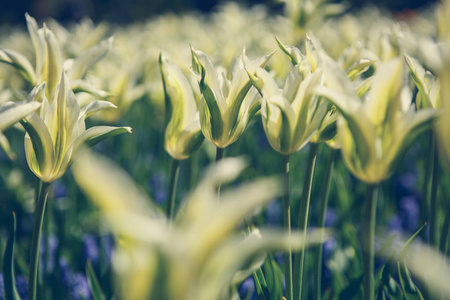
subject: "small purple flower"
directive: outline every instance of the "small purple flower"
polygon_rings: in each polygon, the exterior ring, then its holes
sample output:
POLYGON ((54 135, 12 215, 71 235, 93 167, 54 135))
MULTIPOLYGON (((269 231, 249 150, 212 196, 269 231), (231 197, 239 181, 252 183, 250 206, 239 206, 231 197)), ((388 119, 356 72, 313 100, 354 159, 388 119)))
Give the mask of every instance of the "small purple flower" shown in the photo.
POLYGON ((282 218, 282 209, 280 203, 275 199, 268 203, 265 211, 267 220, 267 225, 277 225, 281 224, 282 218))
POLYGON ((60 258, 59 263, 62 283, 68 291, 69 299, 74 300, 91 300, 92 298, 88 283, 86 276, 82 273, 77 272, 73 272, 70 268, 68 261, 64 258, 60 258))
POLYGON ((254 282, 253 277, 254 276, 249 276, 242 284, 239 290, 239 295, 241 299, 255 300, 257 299, 256 295, 254 282))
POLYGON ((91 294, 86 276, 81 273, 74 273, 72 277, 71 287, 72 289, 72 299, 77 300, 88 300, 92 299, 92 295, 91 294))
POLYGON ((15 279, 16 288, 19 295, 21 299, 27 299, 28 289, 28 284, 27 279, 25 276, 21 275, 17 275, 15 279))
POLYGON ((331 208, 327 208, 325 218, 325 227, 333 227, 335 224, 338 218, 337 214, 335 210, 336 209, 331 208))
POLYGON ((414 197, 411 196, 407 197, 403 197, 400 201, 400 216, 402 220, 403 227, 409 232, 413 232, 417 230, 418 223, 420 214, 420 209, 418 200, 414 197))
POLYGON ((54 192, 54 199, 65 198, 66 198, 68 194, 66 185, 60 180, 56 180, 53 184, 54 192))
POLYGON ((95 265, 98 263, 100 252, 98 244, 96 238, 92 235, 88 234, 84 234, 82 238, 83 246, 83 251, 84 261, 90 260, 93 265, 95 265))
POLYGON ((152 196, 154 200, 157 204, 161 204, 165 202, 167 199, 167 179, 164 173, 162 172, 157 172, 151 177, 150 182, 150 188, 152 191, 152 196))
POLYGON ((0 300, 3 300, 4 298, 4 284, 3 275, 4 274, 0 273, 0 300))
POLYGON ((41 266, 39 269, 42 275, 44 271, 45 270, 46 270, 50 273, 54 271, 55 267, 55 259, 56 253, 59 243, 59 241, 57 237, 53 234, 51 234, 47 240, 45 236, 43 236, 40 245, 40 254, 41 266), (48 257, 46 253, 46 252, 47 242, 49 246, 49 250, 48 257), (50 259, 47 263, 47 257, 50 259))
POLYGON ((417 176, 416 174, 411 172, 407 172, 407 173, 402 174, 398 179, 395 186, 397 195, 400 197, 407 195, 415 194, 416 193, 417 181, 417 176))
POLYGON ((108 234, 109 235, 102 235, 100 238, 101 251, 102 255, 101 256, 106 258, 106 261, 108 265, 112 262, 111 261, 114 249, 114 243, 113 238, 112 236, 108 234))

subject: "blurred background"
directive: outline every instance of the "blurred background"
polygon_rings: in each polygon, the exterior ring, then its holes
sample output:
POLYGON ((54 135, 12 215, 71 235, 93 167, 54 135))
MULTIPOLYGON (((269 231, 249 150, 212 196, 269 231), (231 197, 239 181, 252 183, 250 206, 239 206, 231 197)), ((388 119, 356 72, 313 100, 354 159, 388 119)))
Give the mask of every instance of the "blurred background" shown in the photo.
MULTIPOLYGON (((17 24, 25 22, 24 14, 27 12, 38 20, 42 20, 51 17, 61 22, 69 22, 78 21, 83 18, 91 18, 94 22, 107 21, 120 24, 128 24, 128 23, 147 19, 155 15, 167 12, 172 12, 181 13, 187 10, 198 10, 204 12, 208 12, 214 9, 218 5, 223 4, 227 0, 186 0, 182 1, 178 0, 131 0, 127 1, 117 0, 12 0, 2 0, 0 15, 0 24, 17 24)), ((435 0, 345 0, 351 3, 351 9, 357 9, 365 5, 375 5, 396 12, 406 11, 423 7, 437 1, 435 0)), ((280 10, 281 5, 281 1, 273 0, 242 0, 238 3, 249 6, 263 3, 275 11, 280 10)), ((343 2, 339 0, 334 2, 343 2)))

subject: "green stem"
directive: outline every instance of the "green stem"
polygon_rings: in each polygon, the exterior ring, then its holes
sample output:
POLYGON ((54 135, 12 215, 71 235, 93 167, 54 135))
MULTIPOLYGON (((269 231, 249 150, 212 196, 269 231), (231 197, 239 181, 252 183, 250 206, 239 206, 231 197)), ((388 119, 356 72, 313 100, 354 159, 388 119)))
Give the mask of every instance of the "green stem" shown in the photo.
POLYGON ((222 159, 224 154, 224 148, 217 147, 216 150, 216 156, 215 161, 216 163, 222 159))
MULTIPOLYGON (((290 174, 289 165, 289 155, 283 155, 283 206, 284 226, 284 230, 286 235, 291 236, 291 222, 290 203, 289 172, 290 174)), ((292 269, 292 250, 290 246, 289 249, 285 253, 285 266, 284 271, 286 286, 286 300, 293 300, 292 269)))
MULTIPOLYGON (((335 149, 330 149, 330 152, 323 181, 325 184, 325 188, 323 192, 320 205, 318 224, 319 229, 325 227, 325 219, 328 202, 332 176, 336 151, 335 149)), ((322 244, 323 240, 323 233, 322 235, 317 248, 316 259, 316 295, 315 299, 321 299, 321 279, 323 248, 322 244)))
MULTIPOLYGON (((216 154, 215 163, 217 163, 223 158, 224 154, 224 148, 217 147, 216 150, 216 154)), ((217 188, 217 191, 218 199, 220 199, 220 195, 221 185, 219 184, 217 188)))
POLYGON ((437 225, 438 223, 437 204, 438 176, 439 172, 439 160, 438 149, 435 138, 432 145, 433 157, 433 164, 431 184, 430 201, 430 218, 429 222, 430 226, 430 246, 438 247, 437 240, 438 242, 438 236, 437 225))
POLYGON ((36 208, 34 215, 34 221, 33 230, 30 259, 30 266, 28 284, 28 300, 36 300, 37 282, 38 277, 39 257, 40 241, 41 237, 42 227, 47 199, 47 192, 49 184, 41 181, 40 180, 38 188, 41 191, 35 195, 39 195, 36 200, 37 203, 36 208))
MULTIPOLYGON (((425 163, 425 177, 423 189, 423 196, 422 200, 420 204, 420 223, 422 224, 426 222, 429 223, 428 214, 430 210, 430 204, 431 191, 433 174, 434 156, 435 153, 434 148, 435 143, 434 140, 434 134, 430 131, 428 142, 429 151, 425 163)), ((425 231, 422 233, 425 234, 425 231)))
POLYGON ((364 300, 374 300, 374 281, 373 277, 374 271, 374 258, 375 254, 374 243, 376 216, 377 190, 376 185, 372 184, 368 184, 367 187, 365 207, 364 224, 363 258, 363 276, 364 296, 364 300))
POLYGON ((440 251, 446 256, 447 256, 448 248, 448 243, 450 236, 450 205, 448 205, 445 217, 444 222, 442 229, 442 232, 440 240, 440 251))
MULTIPOLYGON (((310 143, 309 155, 307 165, 302 193, 299 213, 298 222, 298 229, 306 236, 311 191, 312 184, 313 180, 313 176, 317 155, 318 148, 319 144, 314 143, 310 143)), ((303 274, 305 254, 305 247, 303 246, 299 252, 295 255, 294 264, 294 299, 301 299, 302 295, 302 288, 303 274)))
POLYGON ((176 190, 178 178, 180 166, 180 161, 172 158, 171 171, 170 175, 169 190, 167 206, 166 214, 168 219, 170 222, 173 220, 175 201, 176 194, 176 190))

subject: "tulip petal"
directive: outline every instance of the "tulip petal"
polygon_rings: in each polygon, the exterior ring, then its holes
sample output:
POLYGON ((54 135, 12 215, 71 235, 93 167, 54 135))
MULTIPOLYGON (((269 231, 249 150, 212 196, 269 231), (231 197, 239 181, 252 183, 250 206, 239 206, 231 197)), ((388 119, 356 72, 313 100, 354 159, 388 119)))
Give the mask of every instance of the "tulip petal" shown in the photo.
POLYGON ((97 112, 107 108, 117 108, 117 106, 112 103, 108 101, 97 100, 95 101, 89 102, 89 103, 82 108, 81 108, 79 116, 79 120, 88 118, 89 117, 97 112))
POLYGON ((27 149, 31 150, 30 145, 34 151, 34 156, 29 152, 30 155, 26 155, 30 166, 34 166, 38 168, 37 170, 32 170, 39 177, 44 180, 46 176, 51 173, 55 156, 55 152, 52 139, 49 131, 43 120, 36 114, 32 112, 32 114, 24 118, 21 123, 27 132, 25 139, 25 143, 29 145, 27 149))
POLYGON ((42 80, 46 82, 46 95, 51 102, 55 91, 60 81, 60 79, 63 63, 61 51, 59 47, 59 44, 53 32, 44 26, 45 48, 45 60, 43 68, 43 76, 42 80))
MULTIPOLYGON (((45 43, 42 30, 40 31, 37 24, 36 20, 27 13, 25 14, 27 25, 27 27, 31 38, 35 53, 35 59, 36 63, 35 74, 42 74, 45 57, 45 43)), ((39 80, 43 80, 40 77, 39 80)))
POLYGON ((36 84, 36 76, 34 72, 33 68, 29 60, 23 55, 13 50, 4 49, 0 49, 0 61, 8 64, 16 68, 26 81, 32 85, 36 84))
POLYGON ((74 59, 67 73, 70 80, 76 79, 80 79, 84 77, 90 68, 94 65, 106 55, 110 51, 113 41, 112 37, 101 42, 97 45, 92 47, 81 54, 74 59))
POLYGON ((41 104, 35 100, 31 102, 8 102, 3 104, 0 108, 0 132, 4 130, 10 126, 18 122, 23 118, 37 109, 38 109, 41 104))
POLYGON ((84 132, 74 141, 73 146, 74 152, 82 145, 86 145, 90 147, 93 146, 108 137, 127 132, 132 133, 131 127, 123 127, 101 126, 96 126, 88 129, 84 132))
POLYGON ((300 63, 305 57, 297 47, 293 46, 287 46, 282 43, 278 38, 277 36, 275 37, 277 44, 282 51, 288 56, 294 66, 300 63))

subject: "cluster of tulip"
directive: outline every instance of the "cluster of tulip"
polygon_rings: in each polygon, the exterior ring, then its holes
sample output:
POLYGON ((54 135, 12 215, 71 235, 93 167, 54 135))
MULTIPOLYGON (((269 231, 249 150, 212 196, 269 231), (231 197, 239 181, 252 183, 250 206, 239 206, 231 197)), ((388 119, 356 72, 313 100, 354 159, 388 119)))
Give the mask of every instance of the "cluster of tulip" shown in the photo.
MULTIPOLYGON (((70 30, 52 21, 40 28, 33 18, 26 14, 30 43, 20 51, 12 50, 26 44, 17 36, 0 42, 13 47, 0 48, 0 62, 10 65, 0 71, 0 145, 10 158, 16 156, 3 131, 14 125, 23 134, 26 162, 37 179, 33 228, 28 275, 28 299, 35 299, 46 287, 39 285, 39 262, 41 234, 50 186, 64 175, 72 164, 75 182, 99 208, 117 240, 113 263, 115 296, 121 299, 240 299, 239 288, 247 278, 252 277, 258 299, 332 299, 350 294, 367 299, 423 299, 423 294, 433 297, 450 297, 450 290, 443 279, 450 271, 444 264, 450 237, 450 209, 440 223, 438 209, 439 161, 450 167, 450 119, 442 117, 450 113, 450 1, 444 1, 436 7, 435 21, 418 15, 409 26, 364 10, 361 16, 344 15, 345 5, 310 0, 302 1, 286 0, 286 16, 269 17, 263 8, 254 8, 251 12, 231 3, 207 19, 193 14, 177 18, 170 15, 138 25, 116 30, 103 24, 96 27, 87 21, 70 30), (329 156, 323 179, 323 195, 319 200, 318 227, 324 227, 329 195, 337 152, 351 174, 366 185, 362 239, 362 268, 356 282, 322 296, 322 246, 318 247, 314 264, 314 291, 308 291, 309 282, 306 246, 324 243, 331 235, 329 231, 309 229, 311 194, 319 148, 328 148, 329 156), (408 241, 397 257, 396 250, 378 252, 389 259, 377 273, 375 269, 375 235, 378 192, 382 183, 392 176, 407 150, 426 132, 431 136, 424 160, 428 161, 423 201, 430 206, 429 245, 422 263, 418 263, 421 251, 411 253, 408 241), (108 137, 132 131, 128 126, 94 126, 87 129, 85 119, 98 112, 96 121, 117 123, 133 105, 139 106, 142 99, 150 101, 157 112, 166 115, 163 147, 172 159, 165 213, 137 187, 134 179, 107 160, 86 150, 108 137), (261 123, 268 143, 282 157, 283 185, 272 177, 221 190, 221 186, 236 180, 246 164, 242 158, 224 158, 224 151, 241 139, 255 119, 261 123), (181 206, 177 206, 176 195, 180 162, 189 159, 205 147, 216 147, 215 163, 181 206), (252 220, 253 212, 277 196, 283 197, 284 232, 266 229, 252 220), (310 149, 300 198, 291 194, 290 158, 303 149, 310 149), (284 251, 283 271, 272 255, 272 251, 284 251), (114 31, 114 38, 104 38, 109 29, 114 31), (299 207, 298 214, 292 217, 291 207, 299 207), (421 281, 420 290, 409 271, 421 281), (28 59, 29 52, 36 54, 33 60, 28 59), (395 271, 391 267, 393 261, 399 266, 395 271), (299 222, 292 230, 293 218, 299 222), (251 60, 247 54, 260 56, 251 60)), ((3 257, 4 294, 6 299, 18 299, 14 278, 15 217, 3 257)), ((92 297, 97 300, 106 298, 94 270, 88 262, 87 271, 92 297)))

